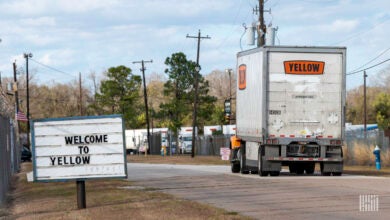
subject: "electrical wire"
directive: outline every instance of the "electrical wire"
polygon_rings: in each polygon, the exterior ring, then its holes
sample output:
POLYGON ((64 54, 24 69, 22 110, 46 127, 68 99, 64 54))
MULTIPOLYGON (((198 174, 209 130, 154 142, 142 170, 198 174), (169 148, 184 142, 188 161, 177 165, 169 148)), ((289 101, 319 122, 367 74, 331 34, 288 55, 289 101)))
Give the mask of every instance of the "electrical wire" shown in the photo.
POLYGON ((55 68, 42 63, 38 61, 31 58, 28 59, 31 60, 36 63, 47 68, 57 72, 68 76, 75 77, 75 76, 69 73, 67 73, 58 69, 55 68))
POLYGON ((350 71, 352 72, 356 71, 364 67, 377 59, 388 51, 390 50, 390 47, 388 48, 377 56, 365 64, 358 68, 355 68, 357 69, 350 71))
POLYGON ((390 61, 390 57, 389 59, 387 59, 381 62, 367 68, 360 70, 348 73, 345 75, 350 75, 358 73, 369 69, 373 68, 389 61, 390 61))
MULTIPOLYGON (((220 48, 226 41, 227 40, 232 36, 232 34, 235 30, 235 28, 233 28, 230 32, 221 42, 217 47, 217 50, 221 49, 220 48)), ((241 0, 241 2, 238 10, 234 18, 233 24, 235 24, 237 20, 238 16, 241 11, 243 5, 243 1, 245 0, 241 0)))
POLYGON ((340 41, 333 44, 331 45, 337 45, 343 42, 348 41, 359 36, 360 35, 365 34, 363 33, 367 33, 373 29, 374 29, 379 26, 387 22, 390 18, 389 16, 388 18, 387 18, 383 21, 379 23, 374 25, 370 28, 366 30, 361 31, 351 36, 346 38, 346 39, 340 41))

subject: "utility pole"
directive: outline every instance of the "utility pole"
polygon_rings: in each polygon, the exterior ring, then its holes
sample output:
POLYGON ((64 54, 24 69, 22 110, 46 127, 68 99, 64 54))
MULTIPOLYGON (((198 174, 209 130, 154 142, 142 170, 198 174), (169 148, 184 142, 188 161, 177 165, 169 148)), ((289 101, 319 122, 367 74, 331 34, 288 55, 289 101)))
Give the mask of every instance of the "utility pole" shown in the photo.
POLYGON ((193 124, 192 122, 193 127, 192 136, 192 144, 191 157, 194 158, 195 154, 195 141, 196 125, 198 97, 198 76, 200 69, 199 62, 200 42, 201 39, 209 39, 211 38, 207 35, 206 37, 202 37, 201 34, 200 29, 198 32, 198 36, 190 36, 187 34, 186 38, 196 38, 198 42, 197 45, 197 52, 196 69, 194 86, 195 90, 194 99, 193 118, 193 124))
POLYGON ((147 93, 146 87, 145 72, 146 68, 144 67, 144 63, 152 63, 153 61, 154 60, 146 61, 142 60, 140 61, 134 61, 133 64, 137 63, 141 63, 142 66, 140 70, 142 71, 143 81, 144 100, 145 106, 146 116, 147 132, 148 148, 151 149, 150 131, 149 118, 149 112, 148 108, 147 93))
POLYGON ((79 72, 79 105, 80 115, 83 116, 84 112, 83 114, 82 101, 82 85, 81 76, 81 72, 79 72))
POLYGON ((365 69, 363 73, 364 83, 364 138, 366 142, 367 140, 367 107, 366 98, 367 100, 366 93, 366 79, 367 75, 365 69))
POLYGON ((265 45, 265 41, 266 27, 264 20, 264 0, 259 0, 259 8, 256 6, 253 10, 254 13, 259 13, 258 23, 257 30, 258 35, 257 42, 257 47, 260 47, 265 45))
MULTIPOLYGON (((19 111, 19 105, 18 92, 17 77, 16 64, 14 61, 13 66, 14 80, 13 91, 14 89, 15 99, 15 107, 16 115, 19 111)), ((17 120, 18 128, 18 130, 20 126, 19 125, 19 120, 17 120)))
POLYGON ((30 114, 29 97, 29 76, 28 59, 31 58, 33 56, 32 53, 24 53, 24 57, 26 60, 26 85, 27 95, 26 93, 27 99, 27 120, 28 118, 27 125, 27 143, 29 149, 30 147, 30 114))
POLYGON ((226 69, 227 74, 228 72, 229 78, 229 96, 230 110, 229 121, 229 125, 231 125, 232 109, 232 100, 231 85, 231 77, 232 69, 228 68, 230 69, 226 69))

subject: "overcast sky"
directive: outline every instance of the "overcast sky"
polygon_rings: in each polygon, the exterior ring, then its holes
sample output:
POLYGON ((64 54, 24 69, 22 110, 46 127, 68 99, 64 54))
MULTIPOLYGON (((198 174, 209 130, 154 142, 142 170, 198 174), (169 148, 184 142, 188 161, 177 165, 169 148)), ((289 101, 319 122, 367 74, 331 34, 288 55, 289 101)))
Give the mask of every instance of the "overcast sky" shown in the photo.
MULTIPOLYGON (((200 28, 202 36, 210 35, 211 39, 201 41, 200 61, 202 74, 207 74, 215 70, 223 70, 236 67, 236 55, 240 50, 240 38, 244 32, 243 23, 248 26, 258 18, 252 13, 252 9, 257 4, 258 0, 101 0, 0 0, 0 69, 3 77, 12 77, 12 62, 16 61, 18 67, 25 67, 23 53, 30 52, 34 55, 29 67, 35 74, 35 80, 41 83, 57 82, 65 83, 75 79, 80 71, 85 79, 92 70, 99 74, 111 66, 125 65, 131 68, 135 74, 139 74, 140 65, 131 62, 152 59, 153 63, 146 64, 147 73, 163 73, 165 68, 164 62, 165 58, 176 52, 183 52, 192 60, 196 61, 196 39, 185 38, 187 34, 196 36, 200 28), (59 73, 40 64, 47 65, 64 73, 59 73)), ((354 71, 370 61, 367 67, 390 58, 390 0, 267 0, 264 9, 271 9, 271 14, 267 12, 265 16, 266 23, 278 28, 276 44, 285 45, 328 46, 347 46, 347 72, 354 71)), ((363 83, 362 73, 347 76, 347 86, 350 89, 363 83)), ((389 62, 368 71, 368 80, 374 78, 376 73, 390 64, 389 62)), ((246 45, 245 36, 242 41, 242 49, 252 48, 246 45)))

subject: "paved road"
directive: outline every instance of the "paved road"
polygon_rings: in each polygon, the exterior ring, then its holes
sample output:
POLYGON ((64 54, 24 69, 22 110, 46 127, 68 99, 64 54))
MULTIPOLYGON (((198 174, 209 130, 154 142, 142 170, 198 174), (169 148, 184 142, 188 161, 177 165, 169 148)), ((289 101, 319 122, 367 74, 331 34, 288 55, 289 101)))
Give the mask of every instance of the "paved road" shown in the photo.
POLYGON ((163 192, 175 195, 175 196, 208 204, 258 219, 390 219, 390 178, 347 175, 339 177, 324 177, 317 174, 313 176, 297 176, 291 175, 286 171, 281 173, 280 177, 260 177, 256 175, 231 174, 229 166, 178 165, 156 164, 145 164, 129 163, 128 168, 129 180, 134 181, 137 186, 144 187, 151 187, 163 192), (360 195, 372 195, 372 202, 367 202, 365 208, 375 210, 375 201, 378 200, 378 211, 360 211, 360 195))

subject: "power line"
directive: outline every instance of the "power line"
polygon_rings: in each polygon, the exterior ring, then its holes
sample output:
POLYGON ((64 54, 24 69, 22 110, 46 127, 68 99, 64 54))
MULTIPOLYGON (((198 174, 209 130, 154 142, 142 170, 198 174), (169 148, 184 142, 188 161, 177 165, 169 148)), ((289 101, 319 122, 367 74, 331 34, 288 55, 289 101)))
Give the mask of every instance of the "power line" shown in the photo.
POLYGON ((75 76, 69 73, 67 73, 58 69, 55 68, 42 63, 38 61, 31 58, 29 59, 40 65, 52 70, 65 75, 75 77, 75 76))
POLYGON ((387 59, 379 63, 374 65, 367 68, 352 72, 346 74, 346 75, 350 75, 358 73, 369 69, 373 68, 389 61, 390 61, 390 57, 389 59, 387 59))
MULTIPOLYGON (((217 50, 221 49, 220 48, 226 41, 228 39, 231 37, 232 37, 232 35, 236 28, 233 28, 230 32, 221 42, 217 47, 217 50)), ((235 24, 237 20, 238 16, 241 11, 243 3, 243 0, 241 0, 241 2, 238 10, 234 18, 233 24, 235 24)))
POLYGON ((377 56, 365 64, 358 68, 355 68, 357 69, 350 71, 352 72, 356 71, 360 69, 374 61, 384 54, 388 51, 390 50, 390 47, 388 48, 377 56))
POLYGON ((385 23, 389 20, 390 17, 387 18, 383 21, 379 23, 374 25, 370 28, 369 29, 358 32, 355 34, 350 36, 345 39, 340 41, 333 44, 331 45, 337 45, 341 43, 352 39, 359 36, 360 35, 367 33, 373 29, 374 29, 379 26, 385 23))

